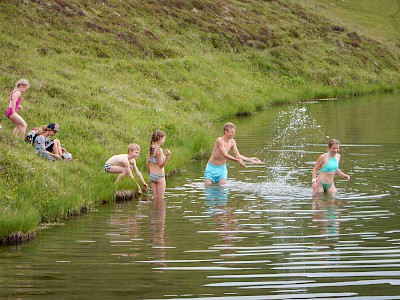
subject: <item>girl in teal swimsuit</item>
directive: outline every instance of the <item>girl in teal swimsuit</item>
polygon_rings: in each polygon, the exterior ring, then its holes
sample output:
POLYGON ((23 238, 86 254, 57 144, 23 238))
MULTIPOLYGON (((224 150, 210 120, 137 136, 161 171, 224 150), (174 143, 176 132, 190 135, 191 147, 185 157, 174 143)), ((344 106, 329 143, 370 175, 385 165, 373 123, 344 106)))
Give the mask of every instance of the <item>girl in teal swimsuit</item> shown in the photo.
POLYGON ((312 174, 312 187, 314 191, 318 193, 327 192, 330 194, 336 193, 336 189, 334 183, 334 175, 337 174, 341 176, 346 180, 350 180, 350 176, 342 172, 339 168, 339 162, 341 157, 339 151, 340 142, 336 139, 332 139, 328 144, 328 152, 319 156, 314 166, 312 174), (320 168, 321 170, 317 178, 317 172, 320 168))

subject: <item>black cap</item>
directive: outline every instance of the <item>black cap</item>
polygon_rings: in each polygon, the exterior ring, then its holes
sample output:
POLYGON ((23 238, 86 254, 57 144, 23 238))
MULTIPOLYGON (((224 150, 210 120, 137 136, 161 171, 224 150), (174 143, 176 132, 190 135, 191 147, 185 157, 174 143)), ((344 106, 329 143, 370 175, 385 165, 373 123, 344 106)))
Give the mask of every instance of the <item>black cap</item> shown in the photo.
POLYGON ((55 123, 51 123, 47 125, 47 129, 48 128, 57 132, 59 131, 59 126, 55 123))

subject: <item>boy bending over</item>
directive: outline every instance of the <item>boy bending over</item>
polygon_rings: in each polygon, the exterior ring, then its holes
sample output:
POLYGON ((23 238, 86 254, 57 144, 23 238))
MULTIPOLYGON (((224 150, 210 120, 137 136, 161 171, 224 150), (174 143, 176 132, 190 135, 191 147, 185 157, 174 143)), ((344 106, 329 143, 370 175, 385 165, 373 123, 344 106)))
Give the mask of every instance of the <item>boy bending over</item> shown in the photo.
MULTIPOLYGON (((130 144, 128 147, 128 154, 121 154, 113 156, 107 160, 104 166, 105 171, 109 173, 120 173, 116 180, 116 182, 120 181, 123 177, 128 176, 132 178, 136 182, 132 172, 133 170, 139 178, 143 185, 146 190, 150 189, 149 188, 143 177, 136 164, 136 160, 140 153, 140 146, 136 144, 130 144)), ((139 186, 139 193, 141 193, 141 190, 139 186)))

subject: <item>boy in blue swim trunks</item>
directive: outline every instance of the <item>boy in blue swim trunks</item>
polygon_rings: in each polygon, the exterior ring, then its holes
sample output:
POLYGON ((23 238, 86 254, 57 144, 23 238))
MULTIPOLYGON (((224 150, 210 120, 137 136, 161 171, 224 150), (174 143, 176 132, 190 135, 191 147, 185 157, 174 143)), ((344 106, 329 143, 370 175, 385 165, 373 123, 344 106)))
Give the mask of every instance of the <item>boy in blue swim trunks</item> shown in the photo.
POLYGON ((262 163, 259 159, 255 157, 251 157, 251 158, 241 155, 236 145, 234 138, 236 128, 233 123, 228 122, 224 126, 224 135, 216 139, 211 156, 207 164, 204 176, 206 186, 207 185, 211 185, 216 183, 222 185, 226 183, 227 177, 226 159, 233 161, 237 162, 241 166, 245 167, 244 161, 255 163, 262 163), (229 153, 232 149, 234 156, 230 155, 229 153))

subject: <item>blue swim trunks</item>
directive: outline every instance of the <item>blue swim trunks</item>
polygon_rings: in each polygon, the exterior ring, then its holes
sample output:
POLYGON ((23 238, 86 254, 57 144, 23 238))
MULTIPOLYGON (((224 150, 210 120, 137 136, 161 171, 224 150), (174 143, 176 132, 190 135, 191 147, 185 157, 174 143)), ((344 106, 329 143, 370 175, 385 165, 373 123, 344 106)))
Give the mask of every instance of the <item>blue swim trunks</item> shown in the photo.
POLYGON ((205 170, 204 179, 210 179, 213 183, 217 183, 221 180, 224 179, 226 180, 228 174, 226 164, 219 166, 214 165, 209 162, 208 162, 205 170))

